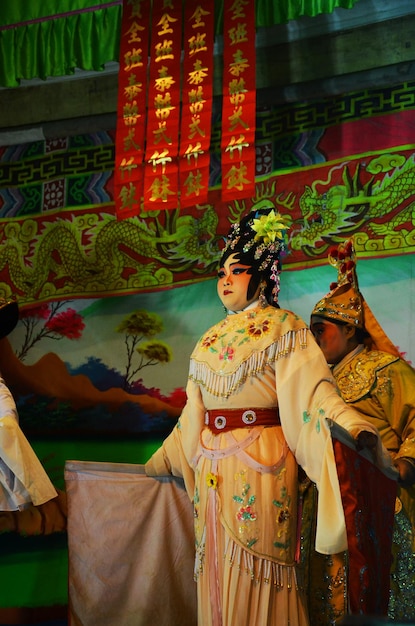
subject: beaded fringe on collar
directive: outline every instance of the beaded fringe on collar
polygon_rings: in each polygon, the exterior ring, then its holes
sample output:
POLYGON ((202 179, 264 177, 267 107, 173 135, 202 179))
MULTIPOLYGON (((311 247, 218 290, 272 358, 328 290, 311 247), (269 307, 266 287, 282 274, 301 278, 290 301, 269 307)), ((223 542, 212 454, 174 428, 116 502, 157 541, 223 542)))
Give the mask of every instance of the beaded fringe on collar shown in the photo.
POLYGON ((226 372, 222 370, 213 370, 206 362, 202 362, 192 358, 190 362, 189 379, 205 388, 207 392, 215 396, 223 398, 227 398, 233 394, 250 377, 263 373, 266 367, 274 362, 278 359, 286 356, 295 350, 297 343, 301 349, 305 348, 307 344, 307 328, 301 328, 294 331, 290 331, 285 334, 276 342, 271 344, 265 349, 261 351, 254 351, 240 364, 236 370, 230 372, 226 372))

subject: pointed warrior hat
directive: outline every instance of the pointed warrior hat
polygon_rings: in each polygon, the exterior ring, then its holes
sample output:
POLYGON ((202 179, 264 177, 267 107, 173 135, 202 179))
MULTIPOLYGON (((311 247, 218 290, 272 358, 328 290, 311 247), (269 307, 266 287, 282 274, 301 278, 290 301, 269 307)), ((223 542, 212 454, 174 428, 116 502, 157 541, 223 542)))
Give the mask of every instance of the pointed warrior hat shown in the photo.
POLYGON ((330 250, 328 256, 329 263, 336 268, 338 273, 337 282, 330 285, 330 291, 315 306, 311 314, 325 318, 331 321, 338 321, 350 324, 367 332, 368 336, 365 342, 371 349, 387 352, 395 356, 402 357, 397 348, 385 333, 375 317, 359 289, 356 268, 356 256, 352 239, 348 239, 337 247, 330 250))

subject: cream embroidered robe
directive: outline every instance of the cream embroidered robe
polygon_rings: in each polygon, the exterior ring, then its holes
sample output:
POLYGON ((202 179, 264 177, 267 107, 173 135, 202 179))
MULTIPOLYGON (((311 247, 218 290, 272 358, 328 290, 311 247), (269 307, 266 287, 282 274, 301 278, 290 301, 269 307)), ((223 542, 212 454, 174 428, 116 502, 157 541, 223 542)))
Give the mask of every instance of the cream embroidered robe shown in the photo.
POLYGON ((28 504, 40 505, 54 498, 58 495, 43 467, 18 424, 18 416, 16 406, 11 393, 0 376, 0 511, 14 511, 25 508, 28 504))
POLYGON ((258 624, 308 624, 295 579, 295 553, 297 537, 297 463, 319 487, 319 514, 316 548, 323 553, 337 552, 346 548, 345 526, 329 428, 332 419, 356 436, 361 430, 376 431, 339 399, 325 359, 304 322, 290 311, 268 307, 250 309, 227 317, 206 332, 197 344, 191 356, 186 405, 176 427, 145 466, 148 475, 173 474, 184 478, 187 490, 194 503, 196 545, 196 578, 198 582, 199 624, 235 626, 258 624), (216 409, 249 409, 278 407, 282 426, 241 428, 217 436, 205 427, 205 411, 216 409))

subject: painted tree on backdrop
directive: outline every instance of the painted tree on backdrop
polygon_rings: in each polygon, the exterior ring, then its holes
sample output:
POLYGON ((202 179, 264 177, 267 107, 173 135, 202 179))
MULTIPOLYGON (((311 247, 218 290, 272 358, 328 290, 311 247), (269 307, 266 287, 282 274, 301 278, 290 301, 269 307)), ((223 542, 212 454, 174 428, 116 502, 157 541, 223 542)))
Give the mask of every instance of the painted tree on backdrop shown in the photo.
POLYGON ((19 318, 25 329, 24 339, 21 347, 16 354, 19 359, 23 361, 32 347, 41 340, 45 338, 49 338, 56 341, 65 338, 72 340, 81 338, 85 325, 82 316, 73 309, 68 307, 65 311, 58 312, 62 307, 68 304, 62 301, 49 304, 44 304, 19 311, 19 318))
POLYGON ((132 384, 137 373, 145 367, 151 366, 160 363, 167 363, 171 361, 172 357, 172 352, 170 347, 165 342, 158 340, 151 340, 154 336, 163 331, 163 324, 161 319, 157 314, 148 312, 144 310, 137 310, 126 317, 116 329, 117 332, 125 334, 125 343, 127 354, 127 361, 124 379, 124 389, 127 390, 132 384), (139 360, 137 365, 134 365, 134 355, 139 354, 139 360))

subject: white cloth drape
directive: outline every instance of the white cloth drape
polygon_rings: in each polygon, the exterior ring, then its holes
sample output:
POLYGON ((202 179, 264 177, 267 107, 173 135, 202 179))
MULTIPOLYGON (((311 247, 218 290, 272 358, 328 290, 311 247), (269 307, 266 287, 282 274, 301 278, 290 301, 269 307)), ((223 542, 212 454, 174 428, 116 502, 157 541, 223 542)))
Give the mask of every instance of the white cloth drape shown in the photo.
POLYGON ((69 596, 70 626, 195 626, 197 621, 196 586, 193 580, 194 552, 193 509, 181 480, 171 477, 155 479, 146 476, 142 465, 66 461, 65 476, 68 504, 69 596))

